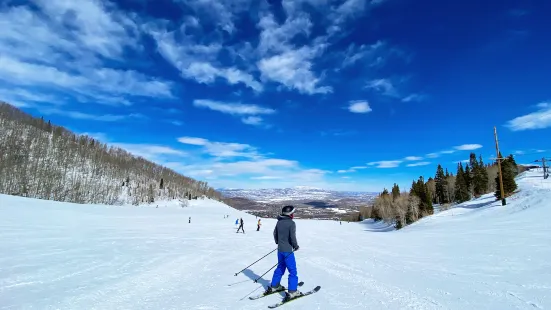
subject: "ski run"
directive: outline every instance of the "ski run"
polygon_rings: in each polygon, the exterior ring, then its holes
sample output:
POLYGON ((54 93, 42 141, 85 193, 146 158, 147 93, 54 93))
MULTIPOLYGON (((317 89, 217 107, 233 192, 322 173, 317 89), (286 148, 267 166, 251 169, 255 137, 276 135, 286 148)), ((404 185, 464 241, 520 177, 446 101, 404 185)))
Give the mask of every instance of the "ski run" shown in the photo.
MULTIPOLYGON (((256 217, 211 200, 192 200, 188 208, 181 208, 177 202, 159 203, 159 209, 154 206, 125 206, 81 205, 0 195, 0 309, 265 309, 282 300, 282 292, 254 300, 248 298, 260 294, 269 283, 273 269, 255 284, 255 280, 277 262, 277 252, 273 253, 235 276, 238 272, 276 247, 272 235, 276 219, 262 219, 261 231, 256 231, 256 217), (244 219, 244 233, 236 233, 235 220, 244 219)), ((295 219, 300 250, 295 253, 299 280, 306 282, 299 289, 304 293, 318 286, 323 288, 318 293, 294 300, 279 309, 551 309, 551 180, 542 180, 541 171, 528 171, 517 177, 519 191, 503 207, 490 194, 423 219, 399 231, 369 220, 359 223, 295 219)), ((281 284, 288 287, 286 273, 281 284)))

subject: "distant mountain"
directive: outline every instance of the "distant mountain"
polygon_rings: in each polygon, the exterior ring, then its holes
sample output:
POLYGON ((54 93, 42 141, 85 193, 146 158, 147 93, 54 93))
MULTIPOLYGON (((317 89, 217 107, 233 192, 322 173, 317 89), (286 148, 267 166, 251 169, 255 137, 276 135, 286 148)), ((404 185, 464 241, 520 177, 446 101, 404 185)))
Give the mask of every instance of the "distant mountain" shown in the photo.
POLYGON ((304 186, 298 186, 293 188, 269 189, 216 189, 226 198, 245 198, 257 202, 262 202, 266 203, 292 200, 295 201, 313 200, 330 201, 338 201, 344 199, 352 199, 358 201, 363 201, 367 202, 372 200, 378 193, 347 191, 336 191, 304 186))

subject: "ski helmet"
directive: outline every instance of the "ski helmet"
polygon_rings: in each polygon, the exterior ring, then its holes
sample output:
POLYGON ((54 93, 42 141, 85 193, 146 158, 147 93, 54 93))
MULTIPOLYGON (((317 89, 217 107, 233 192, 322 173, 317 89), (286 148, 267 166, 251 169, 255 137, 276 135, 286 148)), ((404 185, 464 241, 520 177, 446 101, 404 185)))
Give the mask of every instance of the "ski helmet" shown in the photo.
POLYGON ((295 211, 296 210, 294 206, 289 205, 282 207, 281 214, 284 215, 292 215, 295 211))

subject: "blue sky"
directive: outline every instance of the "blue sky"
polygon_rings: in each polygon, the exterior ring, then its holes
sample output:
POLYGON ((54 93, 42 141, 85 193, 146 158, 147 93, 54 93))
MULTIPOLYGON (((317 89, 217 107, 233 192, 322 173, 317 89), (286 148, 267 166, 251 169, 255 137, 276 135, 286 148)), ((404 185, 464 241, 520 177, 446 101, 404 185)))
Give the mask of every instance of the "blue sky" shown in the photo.
POLYGON ((305 185, 331 189, 379 191, 396 182, 406 189, 420 175, 433 176, 438 162, 455 173, 456 162, 467 159, 470 151, 482 154, 486 162, 494 155, 493 126, 497 126, 503 154, 516 153, 520 162, 529 162, 548 153, 551 122, 551 38, 550 1, 512 1, 338 0, 215 0, 78 0, 2 0, 0 8, 0 99, 80 133, 88 134, 218 187, 251 188, 305 185))

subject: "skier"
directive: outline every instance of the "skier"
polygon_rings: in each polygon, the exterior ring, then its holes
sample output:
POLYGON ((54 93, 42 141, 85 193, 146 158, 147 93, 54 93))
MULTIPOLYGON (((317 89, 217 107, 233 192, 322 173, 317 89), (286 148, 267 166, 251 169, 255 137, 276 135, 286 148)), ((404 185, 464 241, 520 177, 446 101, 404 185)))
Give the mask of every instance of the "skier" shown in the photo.
POLYGON ((240 227, 239 225, 237 232, 235 233, 238 233, 240 229, 244 232, 242 233, 245 233, 244 230, 243 226, 244 224, 242 217, 240 220, 240 227))
POLYGON ((191 217, 189 217, 189 223, 191 223, 191 217))
POLYGON ((276 269, 274 272, 270 286, 266 289, 265 293, 268 294, 275 290, 282 290, 280 283, 286 269, 289 271, 288 282, 288 292, 286 293, 285 300, 289 300, 301 296, 301 292, 297 290, 298 282, 296 263, 294 253, 300 249, 296 238, 296 225, 292 218, 295 211, 295 207, 288 205, 283 207, 277 223, 273 233, 275 242, 278 246, 278 264, 276 269))
POLYGON ((259 231, 261 225, 261 221, 262 220, 258 219, 257 227, 257 231, 259 231))

